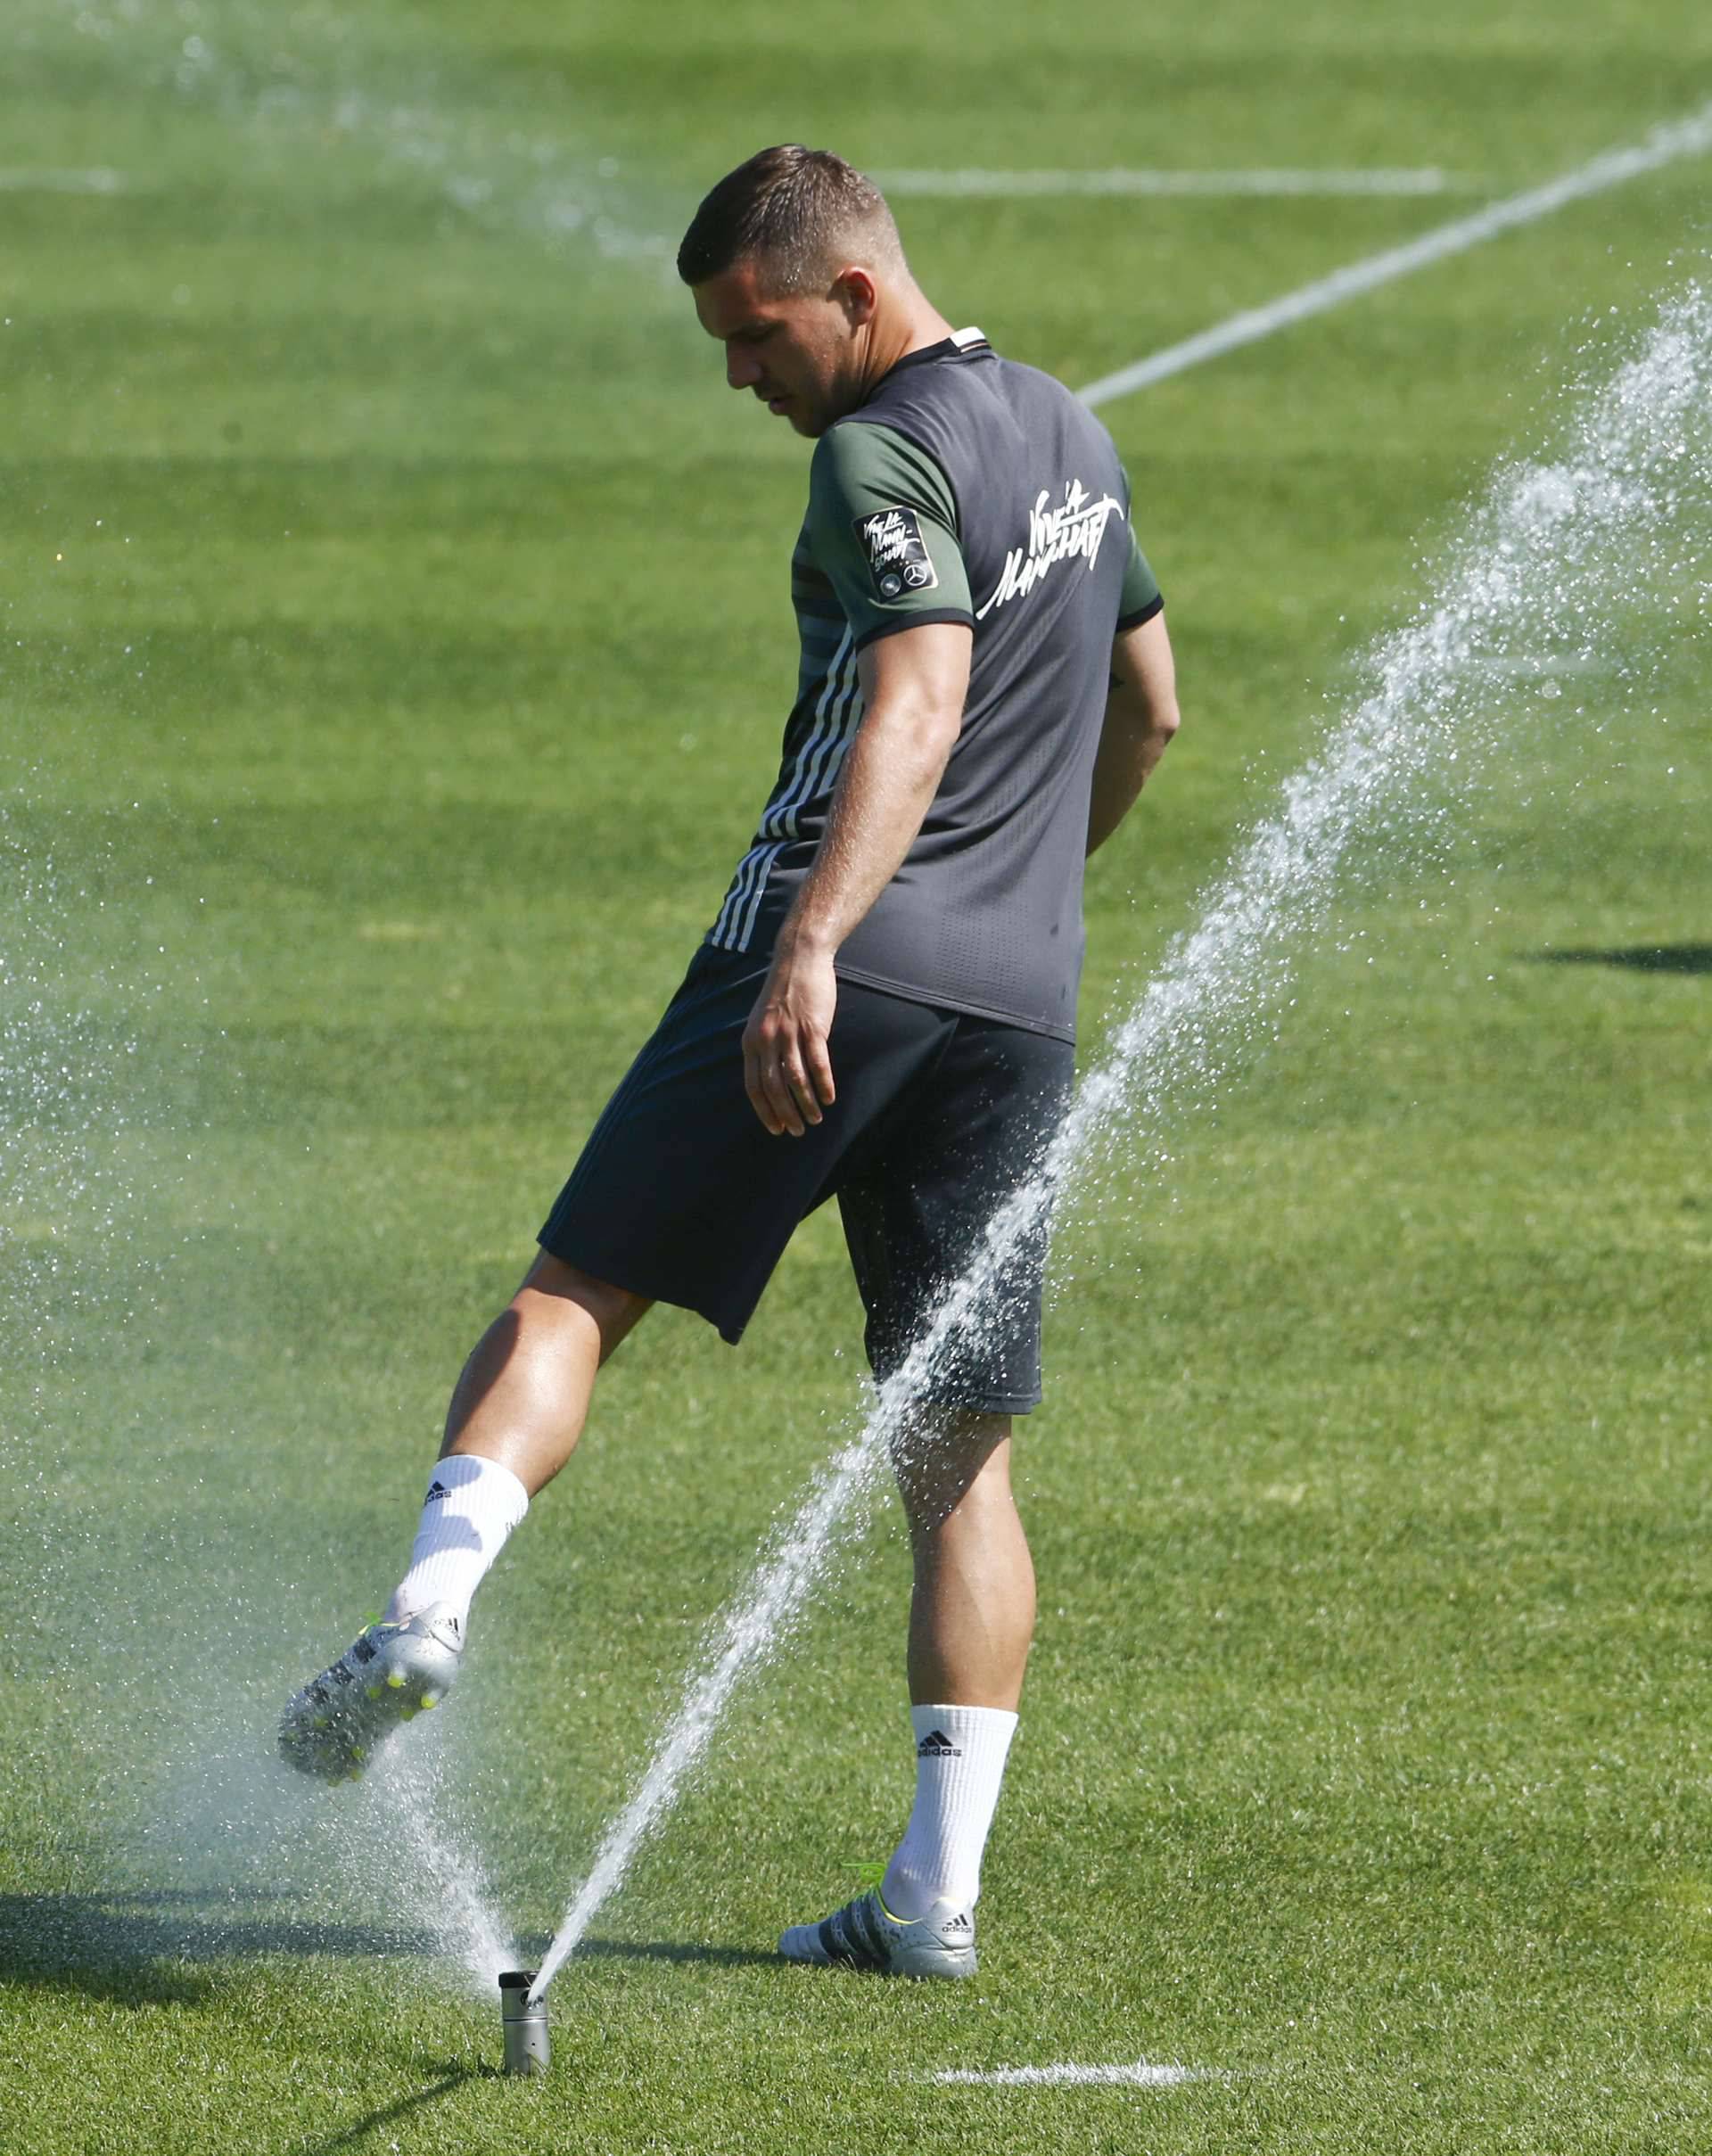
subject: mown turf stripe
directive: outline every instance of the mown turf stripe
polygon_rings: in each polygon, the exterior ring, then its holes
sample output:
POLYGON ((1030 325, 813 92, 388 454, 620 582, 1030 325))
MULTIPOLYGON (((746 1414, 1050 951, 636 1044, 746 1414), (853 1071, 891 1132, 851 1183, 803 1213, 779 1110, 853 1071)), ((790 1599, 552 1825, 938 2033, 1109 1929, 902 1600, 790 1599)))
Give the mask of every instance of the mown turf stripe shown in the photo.
POLYGON ((1354 263, 1263 307, 1239 313, 1226 322, 1098 380, 1079 392, 1083 401, 1096 407, 1247 344, 1567 206, 1683 159, 1712 152, 1712 103, 1691 118, 1655 128, 1643 144, 1602 154, 1565 176, 1436 228, 1414 241, 1354 263))
POLYGON ((1169 2086, 1204 2078, 1203 2070, 1174 2065, 1158 2065, 1141 2061, 1128 2064, 1085 2065, 1066 2062, 1042 2066, 1009 2067, 988 2070, 944 2070, 932 2078, 938 2085, 1024 2086, 1169 2086))
POLYGON ((888 194, 947 198, 1093 196, 1411 196, 1439 193, 1469 187, 1436 168, 1352 169, 1273 169, 1206 170, 1156 169, 998 170, 973 168, 944 170, 913 169, 878 174, 878 182, 888 194))
POLYGON ((128 184, 123 175, 107 169, 0 169, 0 192, 20 193, 111 193, 123 191, 128 184))

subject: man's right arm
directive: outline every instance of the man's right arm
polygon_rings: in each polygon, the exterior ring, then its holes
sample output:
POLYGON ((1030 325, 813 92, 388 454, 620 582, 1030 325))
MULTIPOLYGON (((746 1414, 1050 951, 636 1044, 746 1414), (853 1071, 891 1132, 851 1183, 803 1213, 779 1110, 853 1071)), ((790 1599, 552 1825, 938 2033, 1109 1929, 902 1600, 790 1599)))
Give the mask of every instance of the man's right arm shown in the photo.
POLYGON ((1087 850, 1090 855, 1119 827, 1179 728, 1173 660, 1162 612, 1140 625, 1119 633, 1113 643, 1110 687, 1092 779, 1087 850))

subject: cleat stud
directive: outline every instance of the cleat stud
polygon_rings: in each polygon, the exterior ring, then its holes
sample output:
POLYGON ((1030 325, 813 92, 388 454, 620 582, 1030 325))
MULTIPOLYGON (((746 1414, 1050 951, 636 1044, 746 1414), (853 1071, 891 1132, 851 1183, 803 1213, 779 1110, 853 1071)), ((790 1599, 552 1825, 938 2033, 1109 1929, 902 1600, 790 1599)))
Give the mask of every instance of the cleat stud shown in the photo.
POLYGON ((387 1676, 386 1683, 389 1688, 396 1690, 403 1687, 405 1680, 402 1675, 395 1672, 387 1676))
POLYGON ((311 1727, 317 1732, 326 1730, 330 1725, 330 1717, 324 1715, 312 1717, 311 1727))
POLYGON ((438 1706, 443 1695, 438 1691, 427 1691, 423 1693, 420 1699, 420 1707, 424 1709, 432 1709, 438 1706))
POLYGON ((406 1705, 399 1711, 399 1720, 405 1724, 414 1719, 417 1710, 413 1707, 406 1705))

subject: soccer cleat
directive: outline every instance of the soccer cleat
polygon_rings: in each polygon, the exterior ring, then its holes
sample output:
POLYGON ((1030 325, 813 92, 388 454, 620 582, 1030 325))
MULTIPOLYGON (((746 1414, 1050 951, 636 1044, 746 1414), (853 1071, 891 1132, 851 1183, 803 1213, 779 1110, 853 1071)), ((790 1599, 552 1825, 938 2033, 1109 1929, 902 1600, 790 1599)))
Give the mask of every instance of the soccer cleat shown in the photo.
POLYGON ((464 1645, 462 1624, 452 1604, 435 1604, 403 1623, 373 1623, 338 1660, 292 1698, 281 1719, 277 1740, 281 1755, 292 1767, 330 1782, 358 1779, 375 1746, 422 1709, 436 1707, 456 1678, 464 1645))
POLYGON ((778 1951, 787 1960, 819 1966, 842 1966, 892 1977, 959 1979, 975 1974, 977 1965, 974 1911, 944 1899, 935 1903, 921 1918, 904 1922, 887 1913, 877 1891, 869 1889, 819 1923, 790 1927, 780 1937, 778 1951))

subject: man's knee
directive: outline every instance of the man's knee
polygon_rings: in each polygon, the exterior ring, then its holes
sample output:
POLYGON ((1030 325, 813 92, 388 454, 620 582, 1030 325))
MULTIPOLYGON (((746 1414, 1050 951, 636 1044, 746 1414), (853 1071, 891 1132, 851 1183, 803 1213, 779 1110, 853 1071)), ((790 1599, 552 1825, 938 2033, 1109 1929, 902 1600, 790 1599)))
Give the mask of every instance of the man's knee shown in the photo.
POLYGON ((547 1307, 567 1304, 576 1305, 592 1320, 599 1333, 601 1359, 605 1360, 653 1305, 650 1300, 594 1276, 541 1248, 512 1302, 514 1308, 524 1313, 531 1300, 541 1298, 547 1307))
POLYGON ((995 1494, 1008 1493, 1011 1417, 926 1407, 909 1417, 895 1433, 892 1444, 892 1462, 912 1532, 928 1531, 950 1516, 978 1484, 995 1494))

